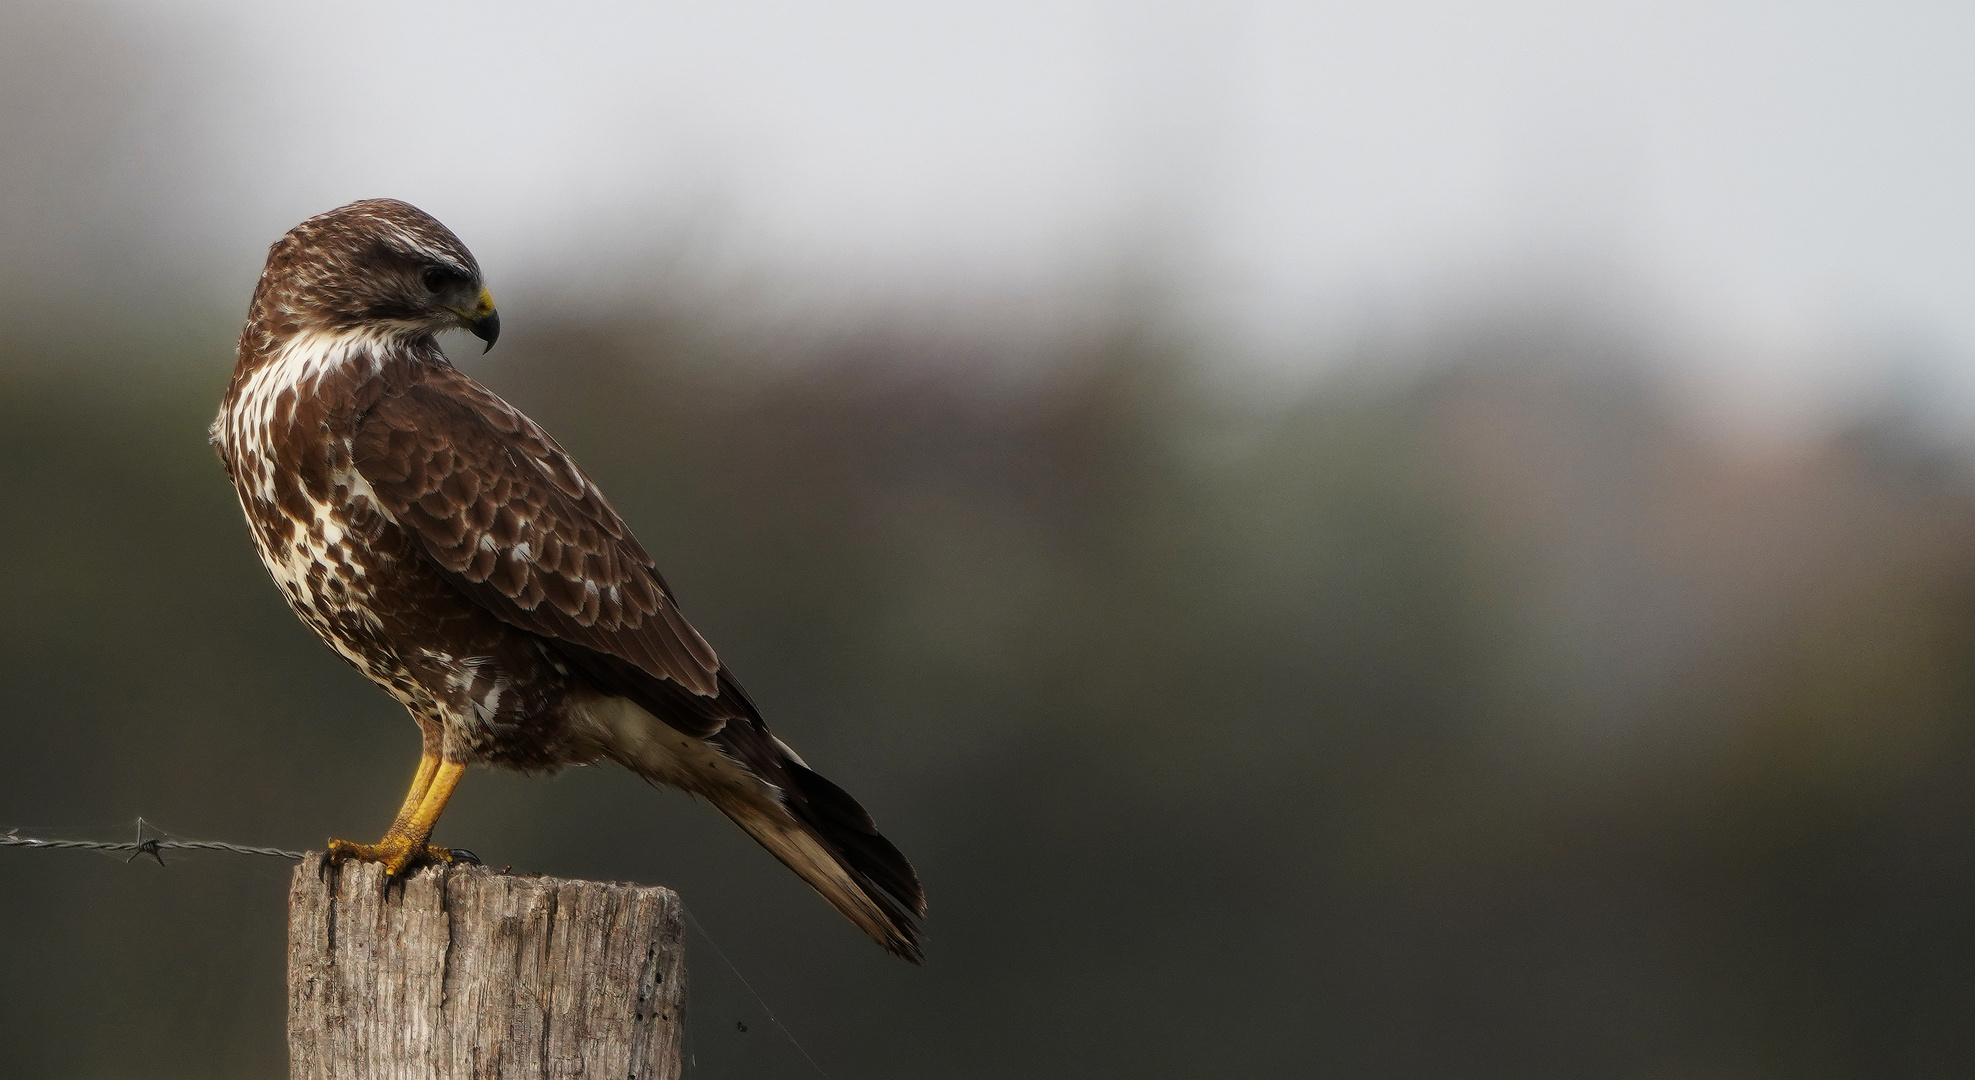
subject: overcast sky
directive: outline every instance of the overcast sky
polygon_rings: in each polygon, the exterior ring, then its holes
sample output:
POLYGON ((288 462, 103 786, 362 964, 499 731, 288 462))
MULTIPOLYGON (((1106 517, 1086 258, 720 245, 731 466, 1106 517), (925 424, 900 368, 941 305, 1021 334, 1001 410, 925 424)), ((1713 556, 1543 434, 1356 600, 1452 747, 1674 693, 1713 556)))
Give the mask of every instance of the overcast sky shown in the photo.
POLYGON ((740 262, 864 295, 968 283, 1021 288, 1089 276, 1135 251, 1163 257, 1198 319, 1273 364, 1293 366, 1374 312, 1427 309, 1525 281, 1615 287, 1662 321, 1728 394, 1761 401, 1830 398, 1874 377, 1859 342, 1903 341, 1961 395, 1975 387, 1975 123, 1975 6, 1966 3, 1566 2, 1095 4, 948 3, 110 5, 82 26, 91 43, 144 69, 131 168, 159 176, 150 210, 167 245, 232 288, 257 264, 262 245, 299 218, 356 197, 390 193, 424 205, 461 232, 500 282, 620 264, 687 227, 707 231, 740 262))

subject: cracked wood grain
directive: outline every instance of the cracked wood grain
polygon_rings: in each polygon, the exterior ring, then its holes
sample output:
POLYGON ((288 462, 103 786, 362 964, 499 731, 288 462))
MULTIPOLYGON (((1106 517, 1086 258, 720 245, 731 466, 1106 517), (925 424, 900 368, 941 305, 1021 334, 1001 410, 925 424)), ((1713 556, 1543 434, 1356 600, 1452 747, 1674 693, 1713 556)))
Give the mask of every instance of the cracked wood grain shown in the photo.
POLYGON ((365 863, 331 867, 313 853, 296 870, 290 892, 289 969, 289 1037, 292 1080, 672 1080, 681 1075, 684 975, 682 911, 677 894, 659 887, 499 875, 477 866, 427 868, 387 891, 381 866, 365 863))

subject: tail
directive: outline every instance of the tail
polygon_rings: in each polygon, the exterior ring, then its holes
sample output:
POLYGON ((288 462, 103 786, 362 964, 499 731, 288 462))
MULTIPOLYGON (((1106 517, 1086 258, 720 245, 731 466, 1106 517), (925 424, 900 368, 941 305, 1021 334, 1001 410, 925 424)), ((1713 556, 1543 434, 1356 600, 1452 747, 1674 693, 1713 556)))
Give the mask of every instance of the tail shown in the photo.
POLYGON ((770 738, 785 755, 782 766, 791 783, 780 791, 780 806, 765 811, 755 800, 714 798, 714 804, 888 951, 916 964, 924 958, 916 918, 925 916, 924 893, 915 870, 897 848, 878 832, 870 815, 846 792, 802 763, 791 751, 770 738))
POLYGON ((592 711, 612 758, 651 781, 671 785, 705 797, 888 951, 916 964, 924 958, 917 919, 925 916, 925 896, 916 872, 899 850, 878 832, 871 816, 844 790, 812 770, 754 715, 733 717, 720 730, 703 739, 676 730, 626 698, 612 698, 592 711))

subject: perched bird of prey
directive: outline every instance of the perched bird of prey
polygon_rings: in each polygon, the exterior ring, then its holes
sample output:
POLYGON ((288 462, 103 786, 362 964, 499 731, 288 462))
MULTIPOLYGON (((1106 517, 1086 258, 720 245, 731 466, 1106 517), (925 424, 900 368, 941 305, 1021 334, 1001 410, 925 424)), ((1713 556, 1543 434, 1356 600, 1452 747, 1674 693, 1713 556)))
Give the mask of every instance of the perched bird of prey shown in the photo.
POLYGON ((493 346, 501 324, 475 258, 450 230, 420 209, 394 199, 354 202, 301 223, 272 246, 239 341, 238 360, 212 432, 262 560, 296 614, 329 646, 409 709, 423 736, 421 760, 401 811, 378 844, 330 841, 330 858, 381 861, 393 875, 455 854, 427 841, 467 764, 539 771, 604 759, 709 800, 889 951, 916 962, 925 899, 916 872, 860 805, 772 734, 749 696, 681 612, 661 574, 599 489, 545 430, 448 362, 435 336, 462 327, 493 346))

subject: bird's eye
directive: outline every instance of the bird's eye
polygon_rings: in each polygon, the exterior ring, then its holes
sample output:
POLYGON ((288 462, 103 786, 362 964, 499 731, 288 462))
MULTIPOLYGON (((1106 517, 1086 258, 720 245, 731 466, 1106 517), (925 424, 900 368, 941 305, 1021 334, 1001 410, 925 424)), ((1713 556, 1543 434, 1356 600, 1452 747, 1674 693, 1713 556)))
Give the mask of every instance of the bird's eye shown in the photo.
POLYGON ((425 270, 422 276, 423 285, 430 292, 437 293, 445 290, 453 276, 447 270, 435 267, 425 270))

